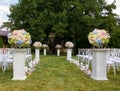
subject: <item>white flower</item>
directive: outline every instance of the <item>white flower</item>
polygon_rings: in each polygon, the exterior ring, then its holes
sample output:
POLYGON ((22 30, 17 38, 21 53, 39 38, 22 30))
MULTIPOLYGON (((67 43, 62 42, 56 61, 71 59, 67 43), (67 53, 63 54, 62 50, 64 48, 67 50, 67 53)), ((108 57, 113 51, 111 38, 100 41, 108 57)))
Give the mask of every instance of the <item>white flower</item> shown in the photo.
POLYGON ((43 44, 42 46, 43 48, 47 48, 49 46, 47 44, 43 44))
POLYGON ((63 47, 59 44, 58 44, 54 47, 57 49, 59 49, 63 47))
POLYGON ((33 47, 37 48, 41 48, 42 47, 42 43, 38 41, 36 41, 33 45, 33 47))
POLYGON ((73 48, 74 46, 74 45, 71 41, 67 41, 65 44, 65 47, 69 48, 73 48))
POLYGON ((98 46, 107 45, 109 42, 110 37, 108 32, 104 30, 98 29, 94 29, 93 31, 88 34, 88 39, 91 44, 95 46, 98 46))
POLYGON ((19 30, 14 30, 14 31, 9 33, 8 36, 8 41, 10 44, 10 45, 18 47, 26 47, 30 46, 31 42, 31 38, 30 34, 23 29, 19 30))

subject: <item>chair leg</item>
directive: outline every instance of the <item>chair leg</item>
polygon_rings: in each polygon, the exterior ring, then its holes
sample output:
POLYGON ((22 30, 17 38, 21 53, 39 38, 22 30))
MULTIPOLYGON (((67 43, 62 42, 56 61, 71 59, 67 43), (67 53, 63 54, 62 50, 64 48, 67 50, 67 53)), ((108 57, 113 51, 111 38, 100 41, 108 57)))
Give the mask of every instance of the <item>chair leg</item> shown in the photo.
POLYGON ((107 67, 107 71, 109 74, 110 68, 110 64, 108 64, 107 67))
POLYGON ((115 62, 113 65, 114 75, 116 75, 116 71, 115 62))

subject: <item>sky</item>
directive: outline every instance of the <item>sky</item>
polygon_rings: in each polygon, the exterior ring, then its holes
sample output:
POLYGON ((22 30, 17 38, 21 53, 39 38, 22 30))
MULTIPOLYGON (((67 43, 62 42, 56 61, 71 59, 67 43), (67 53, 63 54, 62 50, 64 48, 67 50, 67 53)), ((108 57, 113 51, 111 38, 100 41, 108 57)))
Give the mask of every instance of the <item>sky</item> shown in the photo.
MULTIPOLYGON (((117 9, 115 10, 112 11, 120 16, 120 0, 116 0, 116 3, 117 9)), ((108 4, 112 3, 114 0, 104 0, 107 1, 108 4)))
MULTIPOLYGON (((7 22, 8 20, 7 14, 8 16, 10 14, 9 7, 11 4, 15 4, 18 3, 18 0, 0 0, 0 26, 1 26, 3 22, 7 22)), ((120 0, 116 0, 116 3, 117 9, 113 11, 113 12, 118 14, 120 17, 120 0)), ((106 0, 109 5, 111 3, 115 0, 106 0)))
POLYGON ((1 27, 2 23, 8 21, 8 19, 7 15, 10 14, 9 7, 11 4, 15 4, 18 3, 18 0, 0 0, 0 25, 1 27))

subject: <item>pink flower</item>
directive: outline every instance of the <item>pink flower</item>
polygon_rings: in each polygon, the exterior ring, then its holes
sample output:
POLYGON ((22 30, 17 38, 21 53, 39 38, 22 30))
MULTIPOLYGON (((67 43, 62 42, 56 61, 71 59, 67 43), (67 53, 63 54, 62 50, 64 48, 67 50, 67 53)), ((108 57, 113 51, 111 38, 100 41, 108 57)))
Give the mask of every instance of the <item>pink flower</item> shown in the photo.
POLYGON ((16 46, 14 45, 21 47, 28 47, 31 43, 31 37, 29 33, 28 33, 23 29, 19 30, 15 30, 12 32, 8 34, 8 41, 12 46, 16 46))
POLYGON ((100 29, 94 29, 93 31, 88 34, 88 39, 91 44, 95 46, 98 46, 107 45, 109 42, 110 37, 108 32, 103 29, 102 30, 100 29))

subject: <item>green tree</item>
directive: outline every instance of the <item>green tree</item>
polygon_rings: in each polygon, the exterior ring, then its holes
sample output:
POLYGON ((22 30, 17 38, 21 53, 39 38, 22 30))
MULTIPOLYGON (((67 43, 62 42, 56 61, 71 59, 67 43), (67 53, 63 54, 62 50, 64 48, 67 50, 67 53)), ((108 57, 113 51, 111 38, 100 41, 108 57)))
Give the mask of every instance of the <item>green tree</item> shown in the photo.
POLYGON ((0 38, 0 48, 3 48, 3 40, 1 35, 0 38))
POLYGON ((13 29, 23 28, 30 32, 32 36, 32 40, 34 41, 37 40, 43 40, 44 41, 48 39, 48 35, 52 32, 55 34, 57 41, 58 39, 60 43, 62 42, 64 43, 69 40, 70 41, 74 42, 75 46, 75 48, 82 47, 92 47, 88 41, 87 37, 89 32, 94 30, 92 29, 96 28, 105 29, 110 32, 111 36, 112 37, 111 40, 112 41, 109 46, 114 46, 114 38, 120 38, 118 37, 114 37, 114 34, 112 35, 111 33, 116 33, 118 25, 116 25, 117 19, 118 18, 114 17, 118 15, 114 14, 112 10, 116 8, 114 1, 112 4, 108 5, 107 4, 105 1, 106 0, 19 0, 19 3, 15 5, 12 5, 10 9, 12 13, 9 16, 9 18, 13 25, 12 26, 13 29))

